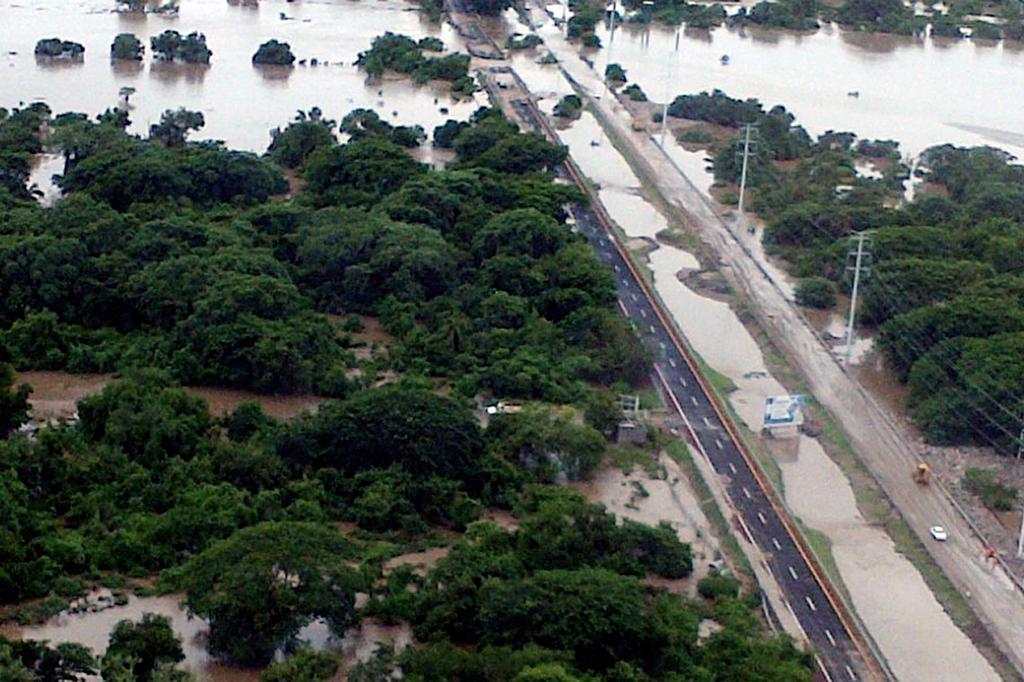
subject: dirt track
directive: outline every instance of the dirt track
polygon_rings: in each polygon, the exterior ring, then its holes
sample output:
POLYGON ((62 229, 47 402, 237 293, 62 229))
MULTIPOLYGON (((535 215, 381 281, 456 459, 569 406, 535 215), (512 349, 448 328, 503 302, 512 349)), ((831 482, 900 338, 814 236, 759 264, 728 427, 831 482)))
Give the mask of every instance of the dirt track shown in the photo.
MULTIPOLYGON (((812 330, 763 269, 732 235, 729 227, 647 133, 632 130, 630 113, 609 95, 591 69, 578 59, 562 61, 563 70, 588 94, 595 113, 620 141, 643 175, 653 184, 685 223, 693 227, 717 253, 730 280, 751 301, 759 322, 803 373, 814 395, 829 411, 847 433, 857 453, 945 573, 970 602, 999 645, 1018 670, 1024 670, 1024 595, 1003 568, 985 560, 983 542, 939 486, 920 490, 908 476, 918 459, 909 444, 913 441, 855 381, 844 372, 812 330), (927 528, 938 523, 950 531, 950 540, 940 545, 930 538, 927 528)), ((561 37, 545 35, 546 39, 557 40, 561 37)))

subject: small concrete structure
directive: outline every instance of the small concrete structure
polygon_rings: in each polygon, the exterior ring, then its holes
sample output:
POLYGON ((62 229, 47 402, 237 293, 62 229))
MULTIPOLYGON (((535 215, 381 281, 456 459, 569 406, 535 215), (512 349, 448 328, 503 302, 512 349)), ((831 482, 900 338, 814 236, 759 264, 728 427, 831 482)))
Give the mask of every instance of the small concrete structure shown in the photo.
POLYGON ((631 420, 623 420, 617 425, 616 436, 616 443, 619 444, 629 443, 634 444, 643 444, 647 442, 648 438, 648 429, 646 424, 631 420))

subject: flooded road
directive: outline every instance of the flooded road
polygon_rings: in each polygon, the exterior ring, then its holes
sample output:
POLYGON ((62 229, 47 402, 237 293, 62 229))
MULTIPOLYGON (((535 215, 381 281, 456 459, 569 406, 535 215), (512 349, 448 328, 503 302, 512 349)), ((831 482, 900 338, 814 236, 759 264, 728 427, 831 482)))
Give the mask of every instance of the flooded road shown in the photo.
MULTIPOLYGON (((826 534, 831 542, 833 558, 855 608, 900 681, 927 682, 939 679, 955 679, 966 682, 1000 679, 963 632, 957 629, 911 563, 896 551, 892 541, 882 530, 871 527, 858 511, 850 484, 816 439, 801 434, 790 449, 792 457, 779 457, 785 500, 791 511, 809 526, 826 534), (950 671, 958 671, 954 678, 947 677, 950 671)), ((727 398, 747 427, 756 433, 761 431, 765 398, 786 393, 785 388, 769 374, 763 356, 754 339, 726 303, 699 295, 677 278, 682 260, 674 247, 663 246, 649 254, 655 287, 696 351, 713 368, 730 378, 738 388, 727 398)))
POLYGON ((270 144, 270 129, 287 124, 298 111, 320 106, 327 117, 338 119, 355 107, 376 108, 385 120, 422 125, 428 132, 448 118, 466 118, 479 104, 473 101, 454 103, 444 87, 416 86, 406 80, 391 79, 367 86, 364 74, 353 65, 359 51, 368 49, 373 38, 387 30, 416 37, 437 36, 451 49, 459 49, 458 37, 450 26, 429 23, 412 4, 396 0, 286 2, 270 0, 251 6, 217 0, 184 0, 178 17, 149 14, 115 13, 116 0, 0 0, 0 106, 9 107, 42 99, 57 113, 72 110, 94 115, 119 104, 121 87, 135 88, 131 101, 132 132, 145 133, 167 108, 184 107, 204 112, 207 126, 194 135, 194 139, 221 139, 232 147, 261 152, 270 144), (210 66, 153 63, 149 51, 149 37, 168 29, 203 32, 213 53, 210 66), (253 67, 251 57, 261 43, 272 38, 289 42, 297 59, 318 58, 321 66, 253 67), (54 36, 83 43, 87 50, 81 63, 38 63, 32 53, 37 40, 54 36), (134 32, 148 49, 143 62, 110 63, 110 43, 119 32, 134 32))

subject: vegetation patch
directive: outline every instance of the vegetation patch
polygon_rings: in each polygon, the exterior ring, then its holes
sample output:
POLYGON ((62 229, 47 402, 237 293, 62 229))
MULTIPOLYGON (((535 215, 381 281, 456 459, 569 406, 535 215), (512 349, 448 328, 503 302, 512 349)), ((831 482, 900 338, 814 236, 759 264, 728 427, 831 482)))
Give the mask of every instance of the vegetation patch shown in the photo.
POLYGON ((268 65, 289 66, 293 64, 295 60, 295 56, 292 52, 289 44, 272 39, 260 45, 257 51, 252 58, 252 63, 259 65, 268 65))
POLYGON ((72 41, 62 40, 58 38, 50 38, 37 41, 34 52, 37 57, 41 57, 59 59, 72 59, 79 58, 84 54, 85 50, 84 46, 79 43, 72 41))
POLYGON ((416 83, 422 84, 434 80, 450 81, 453 92, 469 96, 477 89, 474 79, 468 73, 470 58, 467 54, 455 53, 437 57, 424 55, 424 51, 438 52, 444 49, 443 43, 435 38, 424 38, 418 41, 403 35, 387 32, 374 39, 370 49, 359 54, 356 64, 363 68, 370 78, 379 78, 388 70, 410 75, 416 83))
POLYGON ((1017 488, 1004 484, 997 480, 997 471, 993 469, 986 469, 974 467, 969 467, 965 470, 962 482, 965 488, 979 497, 986 506, 995 511, 1012 511, 1015 507, 1020 493, 1017 488))

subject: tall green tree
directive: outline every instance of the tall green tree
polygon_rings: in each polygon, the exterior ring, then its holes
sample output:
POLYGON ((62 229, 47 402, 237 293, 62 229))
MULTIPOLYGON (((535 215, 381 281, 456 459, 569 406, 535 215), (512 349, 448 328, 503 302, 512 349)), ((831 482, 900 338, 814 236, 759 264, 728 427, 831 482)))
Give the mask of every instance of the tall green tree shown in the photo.
POLYGON ((339 637, 359 618, 354 604, 356 592, 363 588, 361 575, 346 563, 355 556, 353 544, 332 527, 311 523, 287 522, 268 522, 241 530, 211 547, 168 575, 165 582, 186 590, 188 609, 210 621, 208 647, 212 654, 245 665, 267 664, 278 649, 292 643, 300 628, 315 619, 323 619, 332 632, 339 637))
POLYGON ((122 659, 130 662, 131 676, 137 682, 152 682, 154 672, 159 664, 174 664, 185 658, 180 639, 172 630, 170 619, 165 616, 145 612, 140 621, 122 620, 116 624, 110 634, 108 646, 104 658, 104 669, 107 669, 107 659, 122 659))
POLYGON ((28 420, 29 407, 28 398, 32 389, 26 384, 21 384, 16 387, 16 376, 12 367, 6 362, 8 358, 6 349, 0 345, 0 437, 4 437, 12 431, 28 420))

